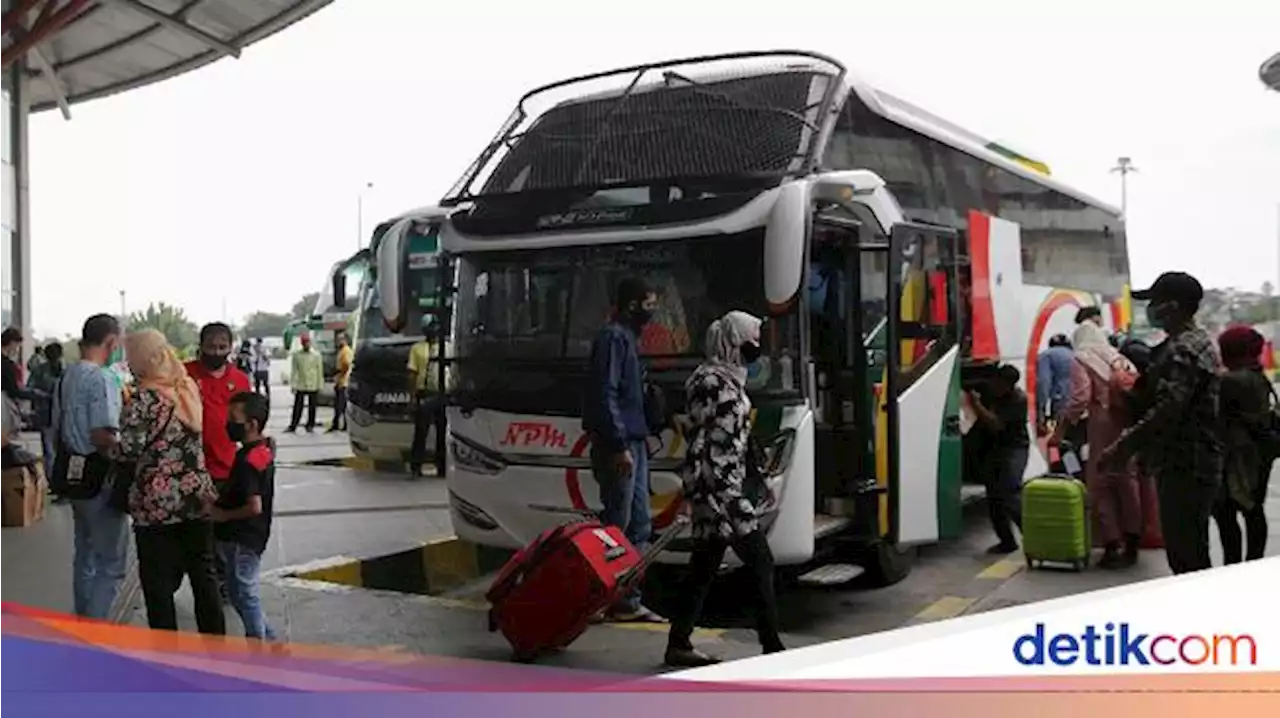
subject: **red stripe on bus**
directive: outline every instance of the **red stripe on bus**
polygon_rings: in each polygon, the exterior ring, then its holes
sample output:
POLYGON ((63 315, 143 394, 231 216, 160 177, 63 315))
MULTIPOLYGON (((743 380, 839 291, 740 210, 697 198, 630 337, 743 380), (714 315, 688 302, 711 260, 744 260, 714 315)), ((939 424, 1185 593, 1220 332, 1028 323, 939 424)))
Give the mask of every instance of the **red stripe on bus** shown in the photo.
POLYGON ((971 274, 972 339, 971 356, 975 359, 998 360, 1001 356, 996 328, 992 296, 992 280, 990 262, 990 217, 978 211, 969 211, 969 243, 971 274))

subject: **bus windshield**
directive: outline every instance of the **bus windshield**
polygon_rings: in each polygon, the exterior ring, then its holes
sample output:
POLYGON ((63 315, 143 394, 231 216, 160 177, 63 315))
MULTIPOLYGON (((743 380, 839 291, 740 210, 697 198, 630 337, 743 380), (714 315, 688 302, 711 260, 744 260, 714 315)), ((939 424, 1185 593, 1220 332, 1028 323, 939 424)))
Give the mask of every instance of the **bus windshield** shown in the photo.
MULTIPOLYGON (((763 286, 763 228, 742 233, 670 241, 473 253, 459 258, 456 335, 459 361, 515 359, 524 360, 587 359, 595 333, 611 318, 614 288, 624 276, 637 276, 649 283, 659 297, 654 319, 641 337, 641 352, 652 357, 702 357, 704 333, 711 322, 734 308, 767 317, 763 286)), ((783 349, 795 349, 798 341, 794 319, 783 317, 772 320, 763 342, 765 353, 780 355, 783 349)))
POLYGON ((421 337, 421 319, 434 304, 437 297, 438 271, 434 262, 416 262, 405 272, 404 277, 410 296, 407 311, 408 316, 403 335, 393 334, 387 327, 381 315, 381 305, 376 283, 367 280, 361 290, 359 305, 358 343, 388 343, 416 340, 421 337))

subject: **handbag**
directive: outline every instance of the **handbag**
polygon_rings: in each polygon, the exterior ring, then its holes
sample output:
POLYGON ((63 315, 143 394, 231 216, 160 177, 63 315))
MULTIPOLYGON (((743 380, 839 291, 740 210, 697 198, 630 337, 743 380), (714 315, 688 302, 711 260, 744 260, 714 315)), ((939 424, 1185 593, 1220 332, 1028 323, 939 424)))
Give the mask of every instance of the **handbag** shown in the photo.
MULTIPOLYGON (((127 513, 129 509, 129 492, 137 478, 142 460, 115 462, 110 496, 108 498, 108 505, 120 513, 127 513)), ((171 409, 168 416, 156 433, 152 435, 142 453, 144 457, 166 432, 172 420, 176 409, 171 409)))
MULTIPOLYGON (((67 447, 63 438, 62 423, 62 416, 65 412, 60 411, 58 421, 54 427, 56 437, 55 448, 55 456, 48 479, 51 492, 61 497, 73 500, 85 500, 97 497, 109 478, 113 468, 113 462, 107 457, 97 452, 86 454, 76 454, 67 447)), ((66 403, 62 394, 63 380, 60 378, 55 389, 60 407, 64 407, 66 403)))

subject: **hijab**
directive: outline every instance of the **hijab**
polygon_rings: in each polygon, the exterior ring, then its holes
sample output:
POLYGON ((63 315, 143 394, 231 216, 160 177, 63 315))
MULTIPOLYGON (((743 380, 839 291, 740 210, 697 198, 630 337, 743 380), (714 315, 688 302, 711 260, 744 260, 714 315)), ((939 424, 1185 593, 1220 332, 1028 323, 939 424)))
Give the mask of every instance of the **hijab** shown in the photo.
POLYGON ((1085 321, 1078 326, 1073 335, 1072 340, 1076 357, 1090 370, 1106 381, 1111 381, 1113 368, 1128 372, 1136 375, 1137 371, 1132 362, 1111 345, 1104 330, 1091 321, 1085 321))
POLYGON ((163 334, 156 330, 149 329, 130 333, 125 337, 126 352, 130 369, 140 389, 152 389, 173 402, 177 419, 191 430, 198 432, 202 431, 202 401, 198 385, 190 376, 163 334))
POLYGON ((763 320, 745 312, 735 310, 728 313, 711 324, 706 334, 705 347, 708 367, 730 377, 740 386, 745 386, 748 372, 747 367, 741 356, 741 345, 748 342, 758 344, 760 340, 760 330, 763 320))

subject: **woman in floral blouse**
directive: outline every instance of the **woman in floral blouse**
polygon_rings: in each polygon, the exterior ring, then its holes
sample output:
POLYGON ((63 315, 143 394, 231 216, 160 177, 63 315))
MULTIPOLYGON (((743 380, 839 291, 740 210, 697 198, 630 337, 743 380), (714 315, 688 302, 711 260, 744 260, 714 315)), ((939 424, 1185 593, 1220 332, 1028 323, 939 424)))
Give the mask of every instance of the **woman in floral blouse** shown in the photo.
POLYGON ((752 503, 743 493, 748 469, 748 445, 751 426, 751 402, 746 393, 747 367, 760 356, 760 318, 734 310, 710 325, 705 342, 707 360, 696 369, 686 383, 688 417, 691 424, 688 448, 682 468, 685 504, 691 514, 694 544, 688 583, 682 593, 686 605, 673 617, 665 659, 668 666, 695 667, 717 663, 718 659, 694 648, 690 639, 707 594, 728 548, 732 548, 756 580, 757 633, 765 654, 785 650, 779 637, 772 554, 752 503))
POLYGON ((193 590, 198 630, 203 633, 225 634, 225 621, 213 567, 213 533, 206 509, 218 496, 205 466, 202 442, 202 405, 199 390, 162 334, 154 329, 131 333, 125 339, 127 361, 138 388, 122 415, 119 447, 122 461, 132 465, 132 482, 129 492, 129 508, 134 527, 141 585, 151 628, 177 630, 174 596, 186 575, 193 590))

